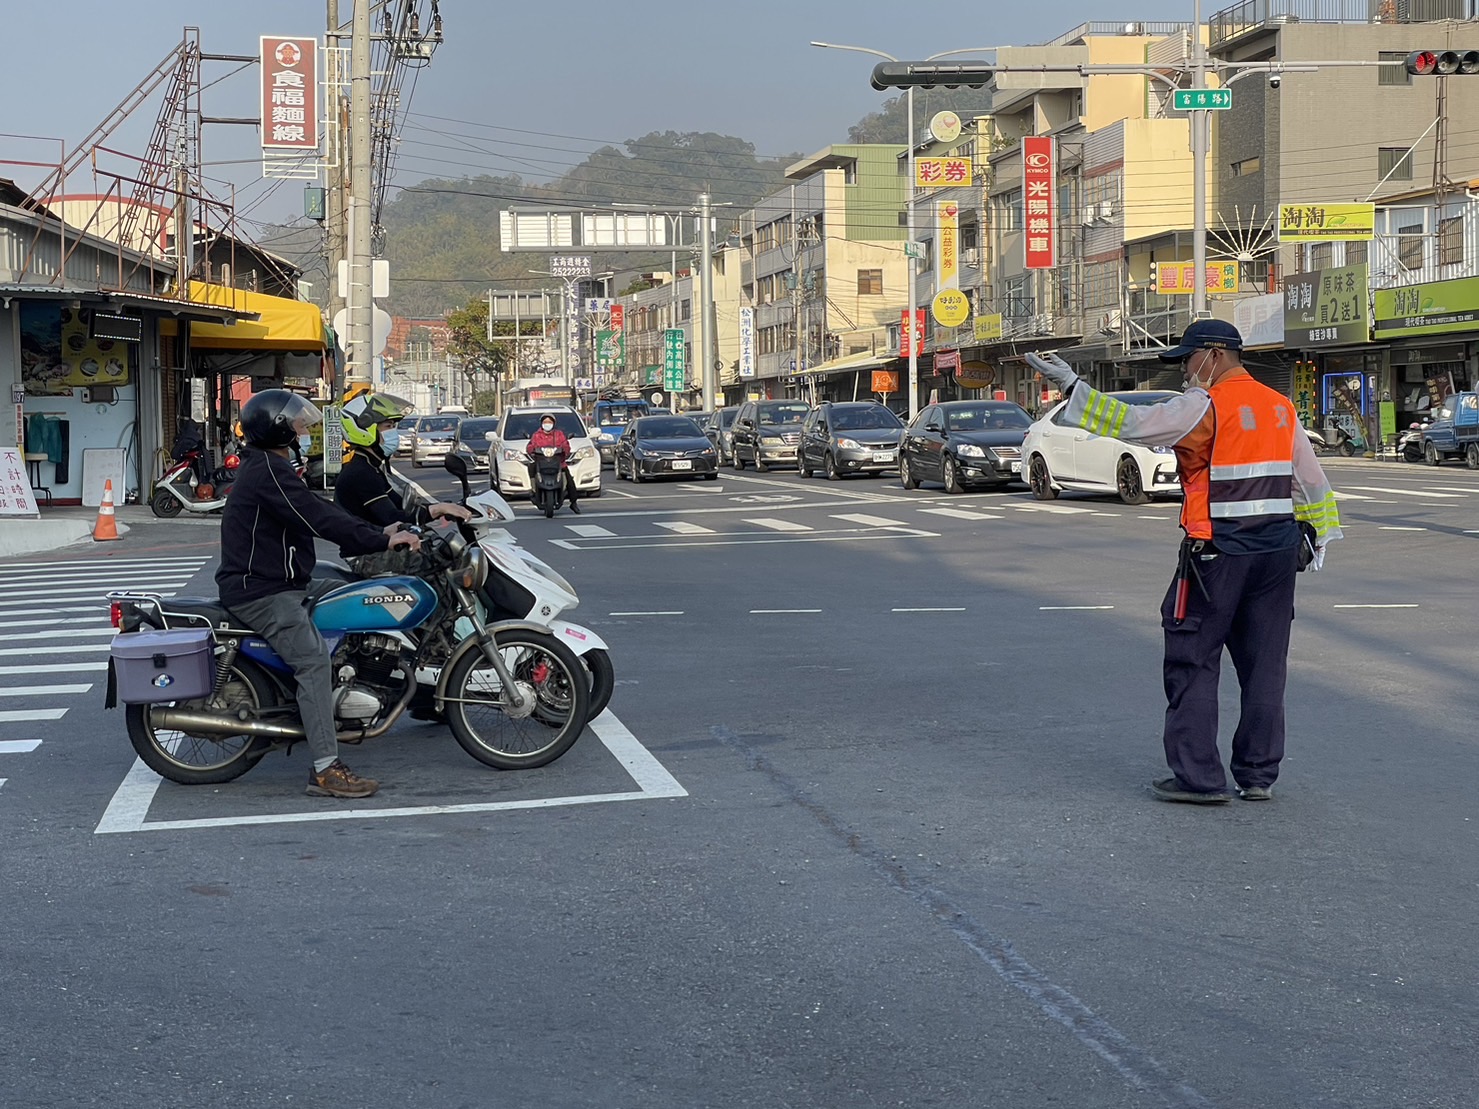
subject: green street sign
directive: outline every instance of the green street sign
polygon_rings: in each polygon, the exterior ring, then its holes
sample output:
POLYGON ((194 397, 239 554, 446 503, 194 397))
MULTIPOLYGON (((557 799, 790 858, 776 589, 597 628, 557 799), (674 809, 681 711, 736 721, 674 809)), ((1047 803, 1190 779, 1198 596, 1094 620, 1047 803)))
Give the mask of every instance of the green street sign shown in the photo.
POLYGON ((684 370, 680 367, 676 369, 666 369, 664 377, 664 389, 670 392, 681 392, 684 387, 684 370))
POLYGON ((664 386, 668 391, 682 390, 686 371, 685 333, 680 329, 666 329, 664 333, 664 386))
POLYGON ((1232 91, 1229 87, 1215 89, 1190 89, 1173 91, 1173 109, 1177 111, 1212 110, 1226 110, 1232 107, 1232 91))

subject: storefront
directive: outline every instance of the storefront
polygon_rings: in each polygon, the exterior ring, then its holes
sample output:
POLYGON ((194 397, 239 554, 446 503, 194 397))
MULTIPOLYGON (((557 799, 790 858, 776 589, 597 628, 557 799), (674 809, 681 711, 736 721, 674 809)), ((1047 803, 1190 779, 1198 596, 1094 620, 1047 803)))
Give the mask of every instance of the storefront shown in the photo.
POLYGON ((1375 337, 1390 341, 1390 388, 1396 408, 1396 425, 1402 428, 1428 414, 1447 394, 1474 388, 1476 343, 1479 339, 1479 278, 1463 278, 1376 290, 1373 296, 1375 337))

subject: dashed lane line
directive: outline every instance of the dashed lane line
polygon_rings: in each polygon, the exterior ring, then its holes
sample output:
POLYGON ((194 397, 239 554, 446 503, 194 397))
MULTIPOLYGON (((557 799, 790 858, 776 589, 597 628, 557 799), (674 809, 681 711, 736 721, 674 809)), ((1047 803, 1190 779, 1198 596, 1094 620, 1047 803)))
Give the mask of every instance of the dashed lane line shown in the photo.
POLYGON ((665 529, 680 535, 711 535, 716 534, 713 529, 682 521, 666 521, 664 522, 654 522, 654 526, 665 529))
POLYGON ((773 518, 745 518, 743 522, 767 529, 782 532, 790 532, 811 531, 816 530, 809 526, 792 521, 773 518))
POLYGON ((800 609, 757 609, 749 610, 749 614, 819 614, 823 610, 816 608, 802 608, 800 609))
POLYGON ((861 524, 866 526, 882 528, 901 528, 910 529, 911 525, 905 522, 892 519, 864 514, 833 514, 832 518, 847 522, 861 524))
POLYGON ((1364 492, 1384 493, 1402 496, 1425 497, 1433 497, 1441 499, 1464 499, 1466 495, 1460 494, 1428 492, 1424 489, 1406 489, 1382 487, 1354 486, 1347 486, 1346 488, 1360 490, 1364 492))
POLYGON ((565 525, 568 530, 575 534, 584 538, 615 537, 616 533, 597 525, 565 525))
POLYGON ((27 710, 6 710, 0 711, 0 723, 31 722, 57 720, 64 716, 68 710, 64 708, 46 708, 27 710))
POLYGON ((0 740, 0 754, 20 754, 32 752, 41 746, 41 740, 0 740))
POLYGON ((0 697, 9 697, 51 695, 80 694, 88 692, 94 687, 90 684, 67 684, 63 685, 53 685, 31 686, 11 688, 0 688, 0 697))
POLYGON ((980 512, 950 507, 931 507, 918 509, 922 513, 937 515, 951 518, 976 521, 1002 519, 1000 515, 980 512))

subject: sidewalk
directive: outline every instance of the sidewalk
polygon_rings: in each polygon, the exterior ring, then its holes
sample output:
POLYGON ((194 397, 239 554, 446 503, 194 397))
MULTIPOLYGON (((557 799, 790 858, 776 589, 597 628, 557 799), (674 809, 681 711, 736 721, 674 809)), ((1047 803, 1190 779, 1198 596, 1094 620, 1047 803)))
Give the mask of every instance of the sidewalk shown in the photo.
MULTIPOLYGON (((79 506, 42 508, 39 519, 0 519, 0 558, 51 552, 70 546, 97 546, 90 537, 98 515, 98 509, 79 506)), ((220 515, 187 515, 168 521, 158 519, 146 505, 118 505, 114 511, 118 531, 124 542, 131 529, 156 525, 207 524, 219 527, 220 515)))

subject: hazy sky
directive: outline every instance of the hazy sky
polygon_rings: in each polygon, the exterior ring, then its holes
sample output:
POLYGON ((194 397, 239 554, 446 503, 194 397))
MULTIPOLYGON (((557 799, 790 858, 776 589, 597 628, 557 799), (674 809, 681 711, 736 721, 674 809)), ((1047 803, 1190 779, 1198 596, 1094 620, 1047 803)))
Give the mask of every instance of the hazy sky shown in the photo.
MULTIPOLYGON (((1092 0, 911 4, 861 0, 755 0, 739 5, 673 0, 568 0, 549 4, 507 3, 500 0, 441 0, 446 40, 415 82, 396 180, 511 172, 542 181, 579 163, 588 149, 657 131, 713 131, 746 137, 762 155, 809 152, 846 139, 847 127, 887 99, 867 86, 874 58, 808 47, 812 38, 868 46, 910 59, 954 48, 1044 42, 1089 19, 1192 20, 1193 0, 1138 0, 1110 13, 1092 0)), ((80 141, 178 42, 185 24, 199 26, 205 52, 255 54, 259 35, 322 35, 325 19, 324 0, 56 0, 42 4, 3 0, 8 42, 6 131, 80 141)), ((254 158, 255 134, 244 127, 208 126, 203 140, 206 160, 209 174, 237 184, 239 205, 257 219, 281 219, 301 214, 301 184, 267 194, 254 158)), ((223 80, 205 93, 206 115, 255 115, 255 68, 223 80)), ((161 98, 158 92, 109 145, 141 154, 161 98)), ((55 159, 56 145, 0 138, 0 159, 55 159)), ((207 62, 206 81, 226 76, 234 66, 207 62)), ((30 170, 0 164, 0 175, 26 181, 30 170)), ((340 0, 341 16, 347 20, 354 0, 340 0)), ((1226 4, 1206 2, 1203 17, 1226 4)))

